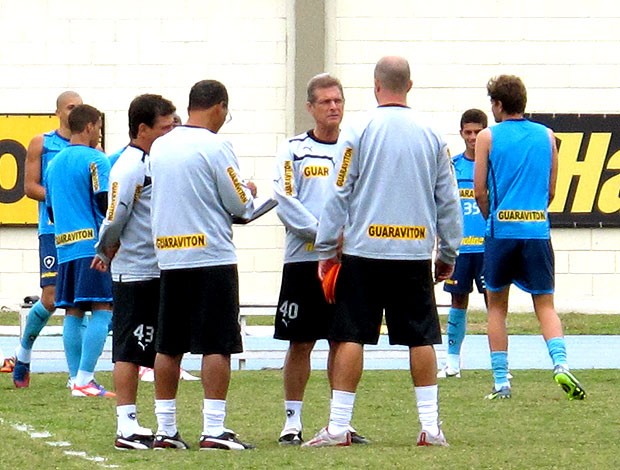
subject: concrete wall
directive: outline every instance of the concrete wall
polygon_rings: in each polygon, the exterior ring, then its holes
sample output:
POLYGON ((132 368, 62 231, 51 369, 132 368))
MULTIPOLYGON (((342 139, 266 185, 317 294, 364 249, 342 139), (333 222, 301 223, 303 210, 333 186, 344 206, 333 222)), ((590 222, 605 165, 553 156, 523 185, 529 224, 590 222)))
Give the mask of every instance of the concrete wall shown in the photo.
MULTIPOLYGON (((0 31, 4 32, 0 55, 0 112, 53 112, 55 96, 65 89, 76 89, 87 102, 106 112, 106 148, 112 152, 127 141, 126 109, 133 96, 145 92, 158 92, 174 101, 184 119, 189 87, 202 78, 216 78, 228 85, 233 121, 222 129, 237 150, 244 175, 256 179, 262 195, 270 193, 273 157, 278 143, 300 125, 299 83, 305 83, 311 73, 305 58, 319 64, 315 48, 324 47, 325 69, 338 75, 346 88, 346 119, 375 105, 372 90, 372 69, 377 59, 386 54, 402 54, 411 61, 414 83, 409 102, 445 135, 454 154, 462 149, 457 127, 462 110, 472 107, 490 109, 484 86, 489 77, 502 73, 520 74, 529 90, 528 112, 585 113, 618 113, 620 73, 618 62, 620 5, 601 1, 502 1, 496 0, 425 2, 414 0, 325 0, 324 7, 308 8, 292 0, 243 0, 111 1, 94 4, 73 0, 31 0, 22 2, 0 0, 0 31), (317 41, 307 39, 312 34, 298 26, 306 17, 325 13, 317 41)), ((557 264, 557 303, 561 310, 618 311, 620 276, 620 229, 553 230, 557 264)), ((275 302, 278 293, 284 236, 276 215, 270 214, 251 225, 234 229, 238 249, 242 302, 275 302)), ((0 227, 0 305, 16 306, 23 296, 38 293, 36 234, 33 229, 0 227)), ((530 299, 514 290, 513 309, 529 310, 530 299)), ((482 306, 479 296, 473 296, 472 306, 482 306)), ((438 290, 439 299, 444 303, 448 298, 438 290)))

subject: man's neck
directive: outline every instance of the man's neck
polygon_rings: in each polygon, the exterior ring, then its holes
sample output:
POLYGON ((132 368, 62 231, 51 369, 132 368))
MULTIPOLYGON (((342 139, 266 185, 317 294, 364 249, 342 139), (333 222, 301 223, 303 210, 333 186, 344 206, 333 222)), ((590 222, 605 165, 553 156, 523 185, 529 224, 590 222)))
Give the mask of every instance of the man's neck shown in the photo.
POLYGON ((71 133, 69 128, 62 126, 58 128, 56 132, 62 137, 68 140, 70 140, 71 136, 71 133))
POLYGON ((339 127, 322 127, 316 126, 313 130, 314 137, 321 141, 326 142, 337 142, 340 130, 339 127))

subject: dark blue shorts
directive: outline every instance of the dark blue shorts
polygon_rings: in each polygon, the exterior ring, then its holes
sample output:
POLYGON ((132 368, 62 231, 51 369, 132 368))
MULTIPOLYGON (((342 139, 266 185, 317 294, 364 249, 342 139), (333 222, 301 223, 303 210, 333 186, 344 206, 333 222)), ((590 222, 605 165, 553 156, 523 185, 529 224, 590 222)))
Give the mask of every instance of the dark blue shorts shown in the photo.
POLYGON ((90 268, 92 258, 82 258, 59 264, 58 275, 56 286, 56 307, 65 309, 68 308, 77 308, 84 311, 91 310, 92 303, 112 303, 112 280, 109 271, 104 273, 98 271, 90 268))
POLYGON ((43 288, 43 287, 56 284, 58 267, 57 258, 57 253, 54 234, 40 234, 39 239, 40 276, 40 287, 43 288))
POLYGON ((484 273, 486 288, 492 292, 499 291, 513 283, 523 290, 533 295, 550 294, 554 293, 554 256, 551 241, 547 239, 500 239, 486 237, 485 242, 484 265, 484 273))
POLYGON ((454 272, 451 278, 444 283, 443 290, 450 293, 457 294, 468 294, 472 292, 474 281, 479 293, 485 293, 485 284, 483 270, 484 252, 478 253, 462 253, 457 257, 454 272))

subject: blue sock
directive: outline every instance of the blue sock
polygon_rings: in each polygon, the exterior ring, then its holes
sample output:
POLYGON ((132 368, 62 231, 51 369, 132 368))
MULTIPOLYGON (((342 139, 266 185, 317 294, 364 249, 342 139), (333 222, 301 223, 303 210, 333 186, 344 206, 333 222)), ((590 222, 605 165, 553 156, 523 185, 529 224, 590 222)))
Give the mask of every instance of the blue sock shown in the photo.
POLYGON ((547 343, 548 352, 551 359, 554 367, 558 365, 567 365, 567 358, 565 340, 562 336, 549 339, 546 343, 547 343))
POLYGON ((448 354, 459 355, 461 350, 461 348, 465 335, 467 322, 466 311, 465 309, 459 309, 452 307, 449 311, 447 324, 448 346, 448 354))
POLYGON ((79 366, 82 353, 82 344, 83 340, 82 335, 82 325, 83 319, 72 315, 65 315, 63 325, 63 343, 70 377, 76 377, 79 366))
POLYGON ((95 370, 96 364, 103 350, 106 338, 108 334, 108 328, 112 315, 112 311, 102 310, 93 311, 84 335, 82 356, 79 365, 79 370, 91 373, 95 370))
POLYGON ((52 313, 45 308, 39 299, 31 308, 28 314, 23 336, 20 343, 23 348, 27 350, 31 350, 36 339, 43 328, 47 323, 52 313))
POLYGON ((500 390, 504 386, 510 386, 510 383, 507 377, 508 371, 508 355, 507 351, 496 351, 491 353, 491 362, 496 390, 500 390))

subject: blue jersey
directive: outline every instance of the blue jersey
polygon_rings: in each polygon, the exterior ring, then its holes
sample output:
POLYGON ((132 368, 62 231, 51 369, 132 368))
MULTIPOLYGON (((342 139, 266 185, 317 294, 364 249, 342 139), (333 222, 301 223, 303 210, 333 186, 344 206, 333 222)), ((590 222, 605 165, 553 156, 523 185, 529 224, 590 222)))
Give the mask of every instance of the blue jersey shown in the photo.
POLYGON ((110 169, 110 164, 106 155, 98 150, 82 145, 71 145, 59 153, 48 167, 46 185, 46 205, 51 207, 54 215, 55 238, 59 263, 63 263, 76 259, 94 256, 99 228, 104 216, 98 208, 95 196, 100 193, 107 192, 110 169))
POLYGON ((479 209, 475 199, 473 179, 474 171, 474 161, 469 159, 462 153, 452 158, 458 186, 462 212, 463 216, 463 237, 460 248, 459 253, 479 253, 484 252, 484 241, 486 222, 479 209))
POLYGON ((549 131, 545 126, 522 119, 505 121, 490 128, 492 139, 488 162, 489 216, 487 223, 487 235, 495 238, 526 239, 550 239, 550 230, 547 208, 549 203, 549 190, 552 161, 552 149, 549 131))
POLYGON ((110 167, 113 167, 116 162, 117 161, 128 146, 127 145, 120 149, 116 152, 108 156, 110 164, 110 167))
MULTIPOLYGON (((56 131, 51 131, 43 135, 43 146, 41 156, 41 174, 40 184, 45 187, 46 175, 47 168, 51 160, 62 150, 70 145, 69 140, 64 138, 56 131)), ((45 203, 44 201, 39 201, 38 206, 38 234, 54 234, 54 227, 49 219, 45 203)))

